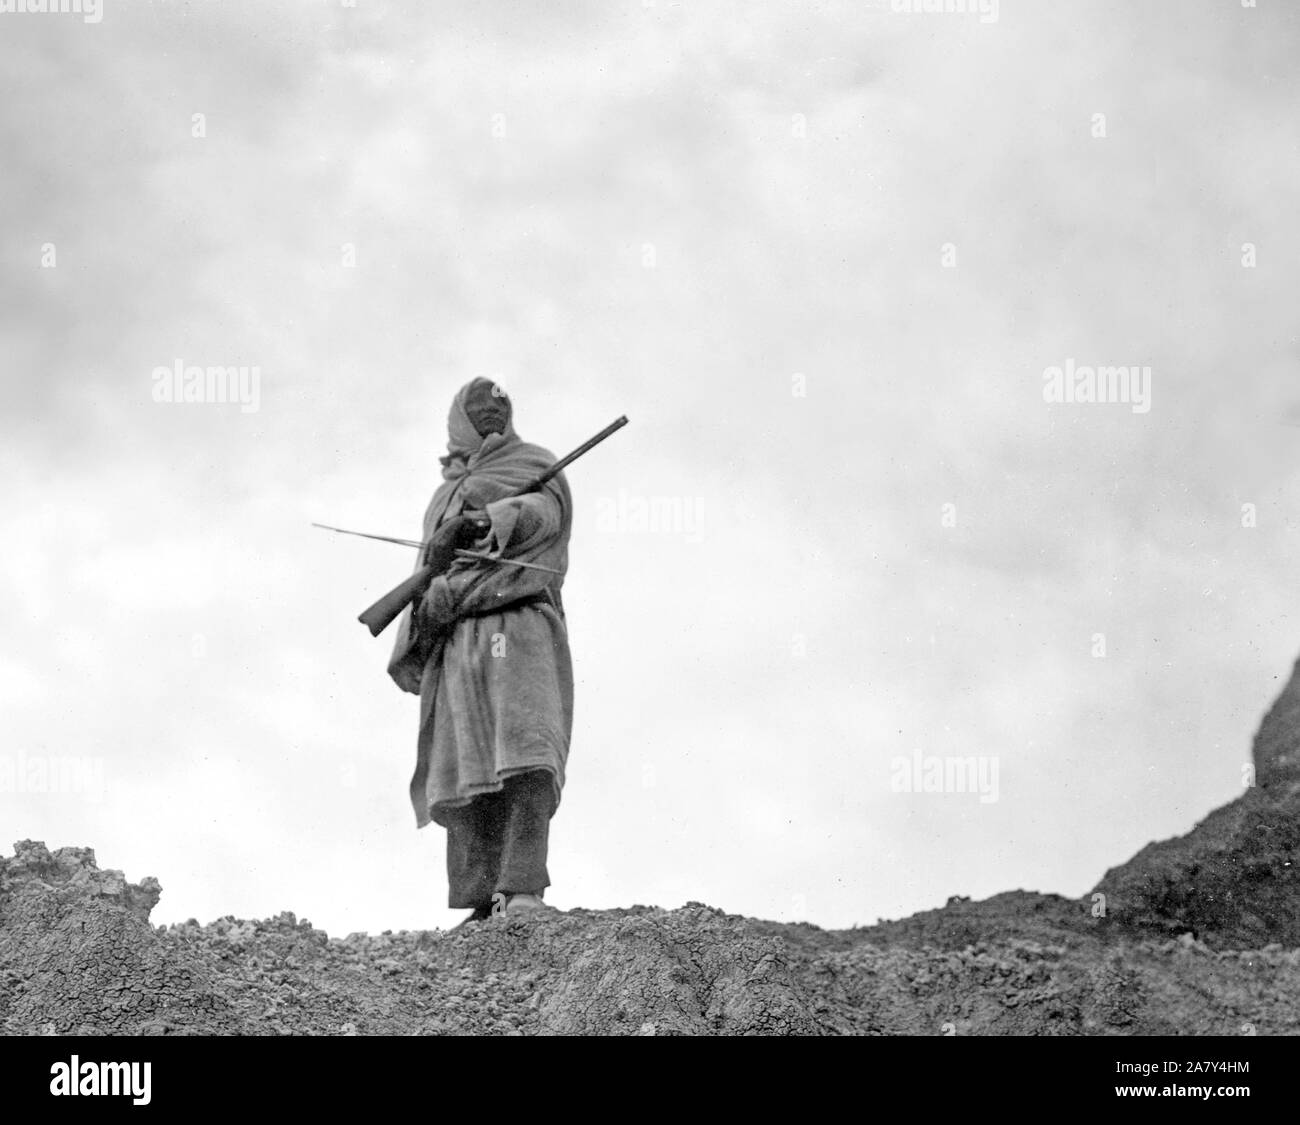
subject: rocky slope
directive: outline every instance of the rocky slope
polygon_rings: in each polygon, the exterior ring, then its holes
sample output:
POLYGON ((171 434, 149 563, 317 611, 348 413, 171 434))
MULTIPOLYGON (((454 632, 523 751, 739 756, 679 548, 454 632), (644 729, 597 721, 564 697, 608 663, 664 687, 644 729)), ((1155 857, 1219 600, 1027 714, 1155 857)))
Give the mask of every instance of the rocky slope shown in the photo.
POLYGON ((1253 743, 1254 776, 1243 797, 1211 813, 1186 836, 1150 844, 1126 863, 1107 872, 1093 892, 1106 895, 1107 913, 1116 925, 1132 933, 1191 933, 1215 947, 1250 948, 1277 941, 1291 948, 1300 945, 1300 721, 1300 666, 1298 662, 1290 680, 1263 720, 1253 743))
POLYGON ((129 885, 119 872, 98 870, 92 850, 18 842, 13 858, 0 858, 0 1029, 7 1033, 480 1034, 1272 1034, 1300 1032, 1300 923, 1295 870, 1300 819, 1300 671, 1300 664, 1254 741, 1256 784, 1180 839, 1153 844, 1100 880, 1106 911, 1099 916, 1095 900, 1011 892, 980 902, 955 899, 943 908, 867 928, 836 932, 730 916, 706 906, 570 912, 528 921, 498 919, 458 932, 387 933, 335 939, 286 913, 267 921, 236 920, 153 928, 147 918, 161 891, 155 879, 129 885))

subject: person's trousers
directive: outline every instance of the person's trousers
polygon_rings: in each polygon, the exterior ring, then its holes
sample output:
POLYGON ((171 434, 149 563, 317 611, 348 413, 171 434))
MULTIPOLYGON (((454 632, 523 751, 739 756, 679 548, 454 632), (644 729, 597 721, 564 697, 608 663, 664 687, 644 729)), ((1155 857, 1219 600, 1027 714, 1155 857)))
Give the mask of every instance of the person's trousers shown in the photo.
POLYGON ((555 798, 551 774, 545 770, 533 770, 506 778, 502 791, 480 795, 465 806, 446 811, 449 906, 453 908, 488 908, 494 893, 540 895, 550 883, 546 866, 550 820, 555 810, 555 798))

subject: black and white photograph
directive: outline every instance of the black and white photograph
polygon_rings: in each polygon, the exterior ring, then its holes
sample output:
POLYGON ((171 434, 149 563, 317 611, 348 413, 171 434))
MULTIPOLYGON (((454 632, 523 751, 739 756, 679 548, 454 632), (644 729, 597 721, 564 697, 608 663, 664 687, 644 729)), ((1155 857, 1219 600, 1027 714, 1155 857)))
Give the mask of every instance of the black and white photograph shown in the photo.
POLYGON ((628 1038, 730 1040, 733 1066, 801 1057, 804 1040, 853 1039, 880 1073, 957 1098, 956 1067, 1011 1098, 1031 1080, 1077 1090, 1080 1108, 1250 1099, 1284 1076, 1267 1043, 1300 1030, 1300 3, 1278 0, 0 0, 0 701, 0 1052, 32 1109, 246 1105, 205 1073, 384 1066, 513 1101, 503 1074, 527 1065, 531 1105, 559 1108, 567 1038, 607 1041, 609 1065, 668 1071, 670 1043, 617 1046, 628 1038), (483 1068, 480 1038, 530 1042, 483 1068))

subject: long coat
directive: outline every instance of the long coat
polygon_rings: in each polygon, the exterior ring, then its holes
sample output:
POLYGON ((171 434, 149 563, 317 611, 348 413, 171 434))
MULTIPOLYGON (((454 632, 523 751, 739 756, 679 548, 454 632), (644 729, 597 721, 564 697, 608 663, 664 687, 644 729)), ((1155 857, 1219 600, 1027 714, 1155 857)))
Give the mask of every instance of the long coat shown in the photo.
MULTIPOLYGON (((432 821, 445 825, 444 810, 469 803, 476 795, 500 790, 505 777, 537 768, 550 772, 557 804, 563 787, 573 719, 573 676, 561 595, 572 516, 572 497, 561 473, 539 491, 516 499, 497 499, 534 478, 556 460, 546 449, 522 441, 510 430, 491 435, 466 456, 444 458, 444 480, 427 508, 423 530, 426 541, 439 524, 466 509, 485 510, 493 526, 475 549, 552 568, 560 574, 501 564, 459 560, 431 586, 429 597, 460 614, 452 628, 423 636, 411 608, 403 614, 388 671, 400 688, 420 695, 420 723, 410 795, 419 828, 432 821)), ((471 429, 462 444, 472 446, 477 438, 471 429)))

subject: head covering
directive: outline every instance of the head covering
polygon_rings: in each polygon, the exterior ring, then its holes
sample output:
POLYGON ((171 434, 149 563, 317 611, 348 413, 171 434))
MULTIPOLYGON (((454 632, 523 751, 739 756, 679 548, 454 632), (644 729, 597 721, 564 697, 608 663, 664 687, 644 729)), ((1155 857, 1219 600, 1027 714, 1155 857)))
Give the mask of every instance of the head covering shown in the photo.
POLYGON ((509 399, 501 388, 487 379, 479 377, 464 385, 453 399, 448 418, 448 454, 441 459, 445 469, 455 462, 467 462, 481 452, 486 452, 485 446, 496 446, 507 440, 515 437, 511 419, 512 411, 509 399))

